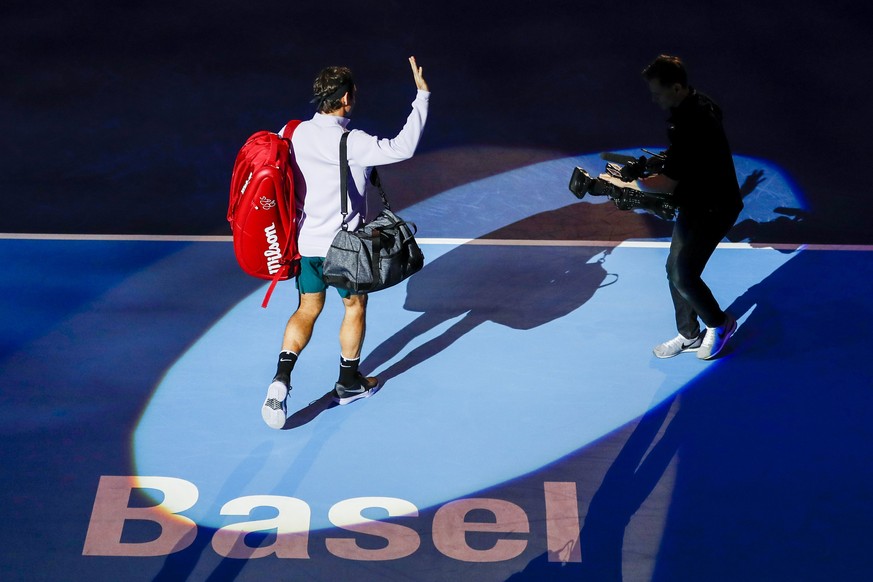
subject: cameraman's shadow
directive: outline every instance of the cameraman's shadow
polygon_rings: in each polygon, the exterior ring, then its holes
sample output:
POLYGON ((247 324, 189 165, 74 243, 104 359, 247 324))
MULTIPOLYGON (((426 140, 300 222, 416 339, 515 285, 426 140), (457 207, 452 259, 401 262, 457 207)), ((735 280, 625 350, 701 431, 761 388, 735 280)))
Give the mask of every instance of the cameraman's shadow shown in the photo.
POLYGON ((603 263, 611 248, 601 247, 486 245, 474 243, 459 247, 438 258, 409 280, 404 309, 422 314, 374 349, 361 366, 366 370, 377 371, 417 338, 424 336, 445 322, 463 316, 444 332, 412 350, 401 359, 378 374, 384 383, 434 356, 483 323, 491 322, 520 330, 529 330, 563 317, 575 310, 591 298, 598 288, 616 281, 615 276, 608 276, 603 263))

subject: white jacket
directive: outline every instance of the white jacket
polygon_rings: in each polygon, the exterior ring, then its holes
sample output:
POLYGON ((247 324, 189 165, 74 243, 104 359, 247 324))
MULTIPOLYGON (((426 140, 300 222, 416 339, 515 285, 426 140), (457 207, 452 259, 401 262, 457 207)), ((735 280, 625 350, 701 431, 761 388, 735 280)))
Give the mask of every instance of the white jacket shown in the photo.
MULTIPOLYGON (((295 165, 295 191, 298 213, 298 248, 301 256, 324 257, 335 235, 341 228, 342 219, 340 208, 339 141, 349 122, 348 118, 316 113, 313 118, 300 124, 293 134, 291 150, 295 165)), ((349 205, 348 226, 353 231, 366 216, 366 198, 364 194, 369 167, 394 163, 411 158, 415 151, 426 121, 430 93, 419 90, 412 104, 412 110, 402 130, 394 139, 378 138, 360 130, 351 130, 348 140, 348 156, 351 178, 348 183, 349 205)))

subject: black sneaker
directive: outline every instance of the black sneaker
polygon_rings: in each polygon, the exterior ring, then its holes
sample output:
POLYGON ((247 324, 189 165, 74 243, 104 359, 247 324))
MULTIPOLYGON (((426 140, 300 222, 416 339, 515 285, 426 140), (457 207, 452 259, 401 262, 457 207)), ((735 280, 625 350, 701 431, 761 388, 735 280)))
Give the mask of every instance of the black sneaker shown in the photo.
POLYGON ((358 372, 355 382, 350 386, 345 386, 339 383, 335 385, 333 397, 333 401, 340 405, 345 405, 359 399, 366 398, 377 392, 379 388, 379 380, 375 377, 365 377, 358 372))

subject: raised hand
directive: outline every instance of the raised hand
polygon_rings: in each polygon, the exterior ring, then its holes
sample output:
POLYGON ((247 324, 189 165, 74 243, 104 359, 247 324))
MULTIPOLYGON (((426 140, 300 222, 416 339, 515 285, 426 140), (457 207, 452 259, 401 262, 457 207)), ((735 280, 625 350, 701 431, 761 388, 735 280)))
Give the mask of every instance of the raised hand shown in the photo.
POLYGON ((411 66, 416 86, 419 90, 430 91, 427 84, 423 77, 423 68, 417 65, 415 56, 409 57, 409 62, 411 66))

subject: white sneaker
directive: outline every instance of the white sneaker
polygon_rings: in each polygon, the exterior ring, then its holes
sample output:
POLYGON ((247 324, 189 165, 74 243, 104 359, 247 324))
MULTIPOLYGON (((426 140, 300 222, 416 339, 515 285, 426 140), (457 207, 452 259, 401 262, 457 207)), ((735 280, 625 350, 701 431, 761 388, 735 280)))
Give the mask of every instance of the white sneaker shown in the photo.
POLYGON ((656 357, 661 358, 668 358, 676 356, 684 352, 696 351, 702 345, 702 334, 698 334, 697 337, 690 339, 680 334, 674 338, 654 347, 653 352, 656 357))
POLYGON ((277 380, 272 382, 268 388, 266 398, 262 407, 262 416, 266 424, 272 428, 277 429, 282 429, 286 421, 286 399, 288 395, 289 389, 285 384, 277 380))
POLYGON ((726 312, 726 321, 722 326, 711 328, 707 328, 706 333, 701 346, 696 356, 701 359, 708 360, 713 358, 723 349, 730 337, 734 334, 737 329, 737 323, 733 316, 726 312))

